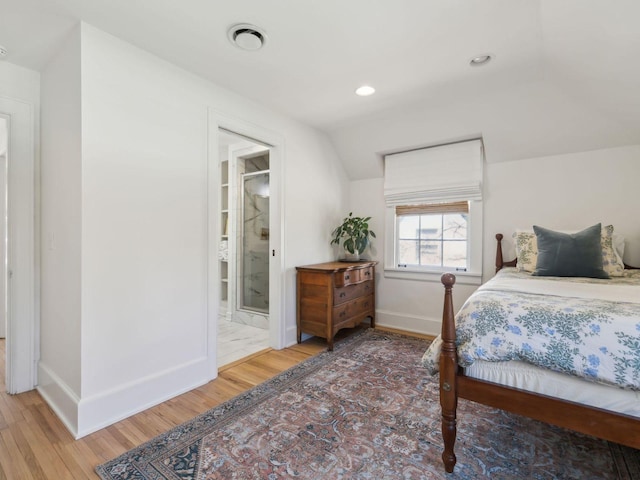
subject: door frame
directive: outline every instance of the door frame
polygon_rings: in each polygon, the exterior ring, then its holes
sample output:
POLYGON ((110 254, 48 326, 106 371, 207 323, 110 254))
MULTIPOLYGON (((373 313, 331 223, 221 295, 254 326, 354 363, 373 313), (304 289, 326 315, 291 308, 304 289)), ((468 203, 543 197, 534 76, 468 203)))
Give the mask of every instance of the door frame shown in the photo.
POLYGON ((0 232, 2 235, 0 239, 0 260, 2 260, 0 267, 0 275, 2 275, 0 282, 0 295, 2 295, 0 302, 1 309, 0 312, 0 339, 6 339, 8 318, 7 317, 7 287, 8 275, 6 269, 6 257, 7 253, 6 238, 8 234, 7 230, 6 217, 7 208, 6 201, 6 191, 8 182, 7 173, 8 145, 8 130, 9 120, 6 115, 0 113, 0 195, 2 195, 2 200, 0 200, 0 212, 4 212, 0 216, 0 232), (2 151, 2 144, 4 140, 4 154, 2 151), (6 132, 2 130, 5 128, 6 132))
POLYGON ((208 159, 208 185, 209 189, 208 214, 209 227, 208 232, 209 243, 208 270, 208 354, 211 359, 211 378, 217 377, 217 329, 220 293, 219 278, 219 264, 217 258, 217 240, 220 236, 218 216, 220 192, 218 175, 220 158, 219 154, 218 131, 222 129, 269 147, 270 153, 270 207, 269 242, 272 253, 269 257, 269 346, 277 350, 285 347, 285 327, 284 310, 285 300, 284 295, 285 289, 284 206, 282 200, 284 196, 284 159, 285 143, 283 137, 278 133, 246 121, 228 116, 208 108, 208 159))
POLYGON ((17 99, 0 96, 0 112, 8 121, 7 178, 7 269, 6 273, 7 303, 6 368, 6 391, 11 394, 32 390, 37 385, 37 371, 36 366, 38 358, 39 337, 37 289, 37 258, 38 245, 36 239, 37 215, 36 204, 37 180, 36 173, 35 124, 34 105, 17 99))

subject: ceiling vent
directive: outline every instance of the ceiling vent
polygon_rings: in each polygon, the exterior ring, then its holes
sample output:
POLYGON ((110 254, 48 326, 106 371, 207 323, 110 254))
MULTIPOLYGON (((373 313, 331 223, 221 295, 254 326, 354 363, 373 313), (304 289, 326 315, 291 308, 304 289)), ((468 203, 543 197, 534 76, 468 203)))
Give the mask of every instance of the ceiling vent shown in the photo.
POLYGON ((485 65, 491 61, 494 57, 494 55, 489 53, 484 54, 480 55, 471 58, 469 62, 471 66, 476 67, 485 65))
POLYGON ((228 37, 231 43, 242 50, 251 51, 256 51, 263 47, 267 39, 266 32, 255 25, 247 24, 238 24, 231 27, 228 32, 228 37))

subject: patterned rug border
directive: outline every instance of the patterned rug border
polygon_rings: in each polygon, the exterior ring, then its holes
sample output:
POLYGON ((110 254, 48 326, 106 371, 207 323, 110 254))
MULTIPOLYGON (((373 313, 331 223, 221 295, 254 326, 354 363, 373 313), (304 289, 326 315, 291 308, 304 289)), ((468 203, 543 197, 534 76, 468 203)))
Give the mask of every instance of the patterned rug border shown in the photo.
POLYGON ((132 464, 136 463, 126 458, 132 458, 138 455, 144 455, 148 463, 164 453, 168 449, 173 449, 191 441, 195 438, 203 436, 224 424, 226 413, 230 410, 241 412, 248 408, 252 408, 264 398, 276 391, 278 387, 294 382, 300 378, 313 372, 331 362, 343 352, 347 352, 356 345, 373 340, 384 340, 390 338, 411 340, 424 343, 426 349, 431 341, 422 338, 368 328, 335 343, 334 350, 321 352, 284 371, 272 378, 179 425, 128 451, 119 456, 96 467, 95 471, 104 480, 110 480, 114 478, 109 472, 114 466, 127 461, 132 464))

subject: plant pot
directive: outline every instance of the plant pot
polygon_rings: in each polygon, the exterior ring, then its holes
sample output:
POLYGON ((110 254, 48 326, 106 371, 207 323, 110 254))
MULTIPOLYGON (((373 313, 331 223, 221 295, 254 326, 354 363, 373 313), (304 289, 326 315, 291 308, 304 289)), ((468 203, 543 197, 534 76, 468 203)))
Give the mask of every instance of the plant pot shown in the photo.
POLYGON ((354 254, 347 251, 345 251, 345 260, 348 261, 359 261, 360 259, 360 255, 358 251, 359 250, 355 250, 354 254))

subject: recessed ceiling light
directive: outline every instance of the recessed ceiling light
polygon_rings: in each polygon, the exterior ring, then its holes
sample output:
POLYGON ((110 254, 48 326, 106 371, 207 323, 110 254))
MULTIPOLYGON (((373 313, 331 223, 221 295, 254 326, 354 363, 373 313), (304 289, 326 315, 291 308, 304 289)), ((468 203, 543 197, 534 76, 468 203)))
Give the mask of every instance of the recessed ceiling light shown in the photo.
POLYGON ((8 51, 5 47, 0 45, 0 58, 7 56, 8 52, 8 51))
POLYGON ((267 39, 266 32, 255 25, 247 24, 238 24, 231 27, 228 31, 228 39, 233 45, 243 50, 252 51, 258 50, 263 47, 267 39))
POLYGON ((367 96, 371 95, 375 92, 375 88, 372 87, 367 85, 364 85, 356 89, 355 93, 360 96, 367 96))
POLYGON ((469 62, 471 66, 478 66, 485 65, 491 61, 494 55, 490 54, 483 54, 473 57, 469 62))

